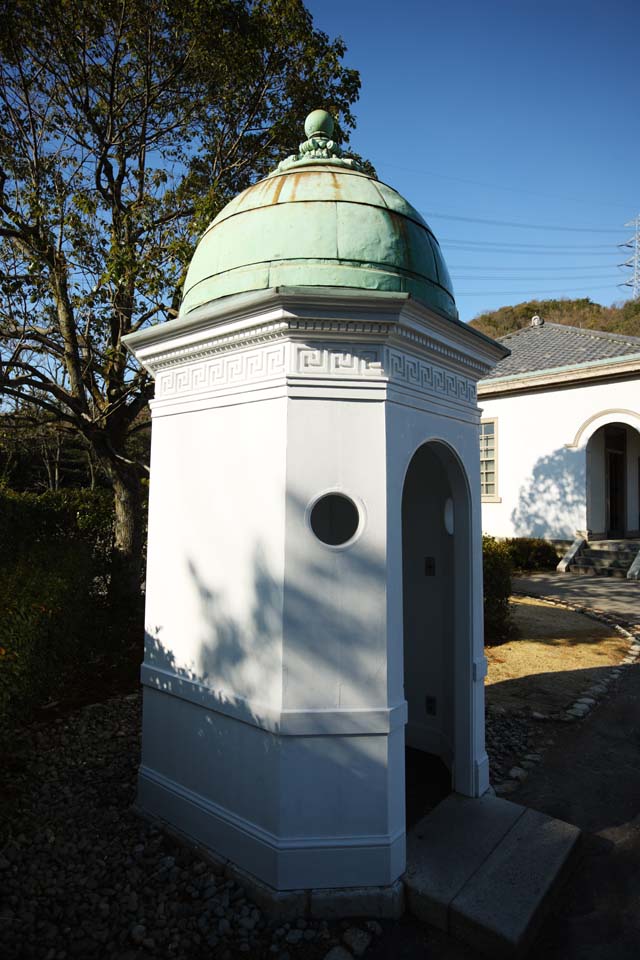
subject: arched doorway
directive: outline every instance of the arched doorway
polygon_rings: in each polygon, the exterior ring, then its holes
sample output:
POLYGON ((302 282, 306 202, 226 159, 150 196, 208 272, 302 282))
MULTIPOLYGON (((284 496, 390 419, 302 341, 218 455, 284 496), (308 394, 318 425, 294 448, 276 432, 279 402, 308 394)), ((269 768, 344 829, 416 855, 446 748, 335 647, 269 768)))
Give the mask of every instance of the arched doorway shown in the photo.
POLYGON ((409 823, 421 813, 420 806, 431 807, 453 788, 466 789, 471 755, 469 705, 468 697, 462 695, 460 684, 465 682, 465 665, 471 658, 470 596, 471 586, 469 496, 466 478, 457 458, 448 446, 437 440, 422 445, 413 455, 405 477, 402 501, 402 531, 404 692, 408 707, 408 720, 405 730, 407 782, 407 819, 409 823))
POLYGON ((587 526, 590 532, 590 539, 623 539, 638 536, 640 529, 640 432, 624 422, 615 421, 604 424, 592 433, 587 444, 587 526))

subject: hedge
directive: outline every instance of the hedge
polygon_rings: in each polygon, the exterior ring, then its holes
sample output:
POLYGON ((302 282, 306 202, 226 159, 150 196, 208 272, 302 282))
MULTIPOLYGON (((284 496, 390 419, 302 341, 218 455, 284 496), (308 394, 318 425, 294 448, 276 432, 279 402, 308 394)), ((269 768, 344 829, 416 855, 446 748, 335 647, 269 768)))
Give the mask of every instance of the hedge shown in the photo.
POLYGON ((558 563, 558 556, 552 543, 542 538, 512 538, 505 541, 509 550, 514 568, 520 570, 532 571, 541 570, 554 570, 558 563))
POLYGON ((36 705, 58 697, 67 679, 76 671, 80 670, 93 634, 97 628, 95 610, 92 601, 92 566, 89 546, 78 542, 58 545, 54 560, 48 548, 34 547, 30 553, 25 552, 12 564, 0 565, 0 603, 3 613, 0 622, 0 718, 6 720, 18 714, 25 715, 36 705))
POLYGON ((511 552, 506 542, 484 535, 483 540, 484 619, 485 643, 489 645, 505 642, 513 634, 513 626, 510 614, 509 601, 511 593, 511 577, 513 565, 511 552))
POLYGON ((105 605, 112 542, 113 498, 109 491, 80 489, 36 494, 0 489, 0 602, 2 610, 0 621, 0 721, 26 714, 39 703, 59 698, 70 678, 80 678, 88 662, 111 641, 107 627, 110 618, 105 605))
POLYGON ((74 489, 38 494, 23 492, 16 492, 6 488, 0 488, 0 563, 32 551, 34 547, 53 546, 60 543, 81 542, 90 547, 91 561, 106 575, 112 546, 114 509, 112 492, 105 490, 74 489))

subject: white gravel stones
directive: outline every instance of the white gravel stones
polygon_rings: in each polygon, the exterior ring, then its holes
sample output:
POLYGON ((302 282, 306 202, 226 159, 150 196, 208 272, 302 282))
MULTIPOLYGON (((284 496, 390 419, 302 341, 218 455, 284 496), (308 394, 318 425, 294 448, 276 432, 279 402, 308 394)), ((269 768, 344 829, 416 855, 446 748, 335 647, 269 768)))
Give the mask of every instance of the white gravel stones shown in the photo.
POLYGON ((131 937, 132 941, 136 944, 141 944, 146 936, 146 926, 139 924, 137 924, 132 927, 131 932, 131 937))
POLYGON ((515 766, 510 769, 509 774, 509 778, 516 781, 522 782, 526 779, 528 775, 527 770, 519 766, 515 766))
POLYGON ((342 946, 339 945, 335 946, 325 955, 324 960, 353 960, 352 954, 342 946))
POLYGON ((589 705, 580 702, 576 702, 566 711, 569 715, 577 718, 581 718, 587 715, 590 711, 589 705))
POLYGON ((364 954, 372 940, 371 934, 357 927, 350 927, 343 934, 343 941, 351 951, 355 957, 360 957, 364 954))
POLYGON ((337 921, 331 926, 322 920, 300 920, 274 931, 239 883, 208 862, 132 812, 139 755, 139 698, 121 698, 73 714, 59 721, 12 731, 7 743, 0 743, 0 795, 4 798, 0 823, 0 957, 4 960, 232 960, 237 956, 298 960, 338 945, 343 929, 337 921))
POLYGON ((515 791, 520 785, 519 781, 515 780, 505 780, 495 785, 494 790, 496 796, 505 796, 515 791))

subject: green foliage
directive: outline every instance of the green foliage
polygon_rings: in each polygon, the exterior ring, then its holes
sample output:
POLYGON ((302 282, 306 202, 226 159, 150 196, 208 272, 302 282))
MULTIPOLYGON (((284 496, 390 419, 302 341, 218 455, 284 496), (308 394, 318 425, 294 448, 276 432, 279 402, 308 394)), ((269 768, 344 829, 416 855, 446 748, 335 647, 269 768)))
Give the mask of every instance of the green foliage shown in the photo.
POLYGON ((6 564, 32 554, 35 548, 41 552, 48 550, 55 556, 62 545, 72 542, 82 544, 89 549, 90 574, 107 578, 113 532, 113 498, 109 491, 99 490, 75 489, 39 494, 17 492, 0 488, 0 564, 6 564))
POLYGON ((27 551, 22 551, 16 560, 0 564, 0 603, 3 613, 0 623, 0 726, 18 715, 25 716, 37 703, 43 703, 60 695, 66 680, 82 667, 90 649, 91 639, 96 630, 95 612, 91 602, 93 588, 92 577, 91 549, 86 543, 72 541, 68 543, 58 542, 55 554, 42 543, 27 551))
POLYGON ((533 300, 481 314, 470 322, 471 326, 496 339, 530 324, 532 316, 537 315, 542 316, 546 321, 608 332, 640 337, 640 300, 631 300, 621 304, 608 307, 595 303, 588 298, 570 299, 533 300))
POLYGON ((105 603, 109 580, 113 531, 113 499, 109 491, 79 489, 40 494, 22 493, 0 488, 0 605, 3 612, 0 622, 0 723, 27 714, 37 704, 63 696, 66 688, 80 685, 97 658, 117 648, 126 636, 126 621, 136 610, 111 611, 105 603))
POLYGON ((513 630, 509 606, 509 598, 511 594, 511 576, 513 568, 511 553, 507 544, 484 534, 483 539, 484 622, 485 644, 490 645, 498 644, 508 640, 513 630))
POLYGON ((119 596, 138 597, 143 538, 137 506, 145 463, 129 456, 128 444, 152 393, 151 377, 127 353, 122 338, 148 325, 175 317, 188 264, 196 242, 210 221, 231 198, 269 171, 301 143, 305 114, 322 105, 335 115, 339 138, 347 141, 360 84, 358 72, 344 65, 345 43, 314 28, 312 16, 300 0, 116 0, 8 0, 0 8, 0 394, 22 407, 37 408, 78 436, 113 487, 118 506, 112 584, 120 579, 119 596))
POLYGON ((511 557, 513 568, 520 570, 533 571, 554 570, 558 563, 558 556, 555 548, 550 541, 540 538, 512 538, 505 541, 511 557))

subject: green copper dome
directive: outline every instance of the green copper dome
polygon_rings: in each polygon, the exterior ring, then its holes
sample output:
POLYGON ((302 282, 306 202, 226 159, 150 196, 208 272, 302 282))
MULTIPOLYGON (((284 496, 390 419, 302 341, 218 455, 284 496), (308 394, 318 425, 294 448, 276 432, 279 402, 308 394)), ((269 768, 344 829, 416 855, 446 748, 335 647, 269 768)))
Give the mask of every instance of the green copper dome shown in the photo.
POLYGON ((334 122, 326 112, 317 110, 310 114, 304 127, 309 139, 301 145, 299 153, 283 161, 276 171, 238 195, 214 219, 197 245, 186 279, 180 317, 212 300, 238 293, 284 286, 310 286, 406 292, 449 317, 458 318, 451 281, 437 240, 420 214, 393 189, 361 171, 354 160, 343 156, 331 138, 334 122))

